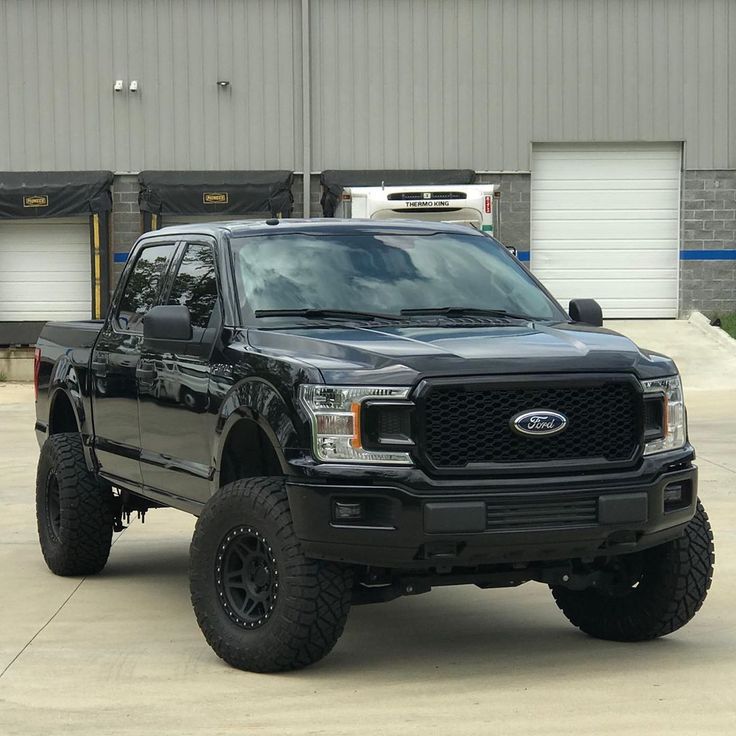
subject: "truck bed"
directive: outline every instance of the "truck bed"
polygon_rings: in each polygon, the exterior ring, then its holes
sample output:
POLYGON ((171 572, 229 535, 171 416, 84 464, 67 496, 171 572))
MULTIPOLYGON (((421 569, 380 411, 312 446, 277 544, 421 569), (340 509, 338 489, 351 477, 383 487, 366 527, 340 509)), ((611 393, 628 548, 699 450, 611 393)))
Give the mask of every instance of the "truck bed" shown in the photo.
POLYGON ((38 344, 43 350, 43 345, 51 344, 66 348, 91 348, 105 320, 80 320, 78 321, 48 322, 44 327, 39 337, 38 344))
POLYGON ((85 437, 91 434, 91 407, 88 387, 89 373, 88 369, 91 353, 97 337, 104 324, 104 320, 81 320, 64 322, 49 322, 43 328, 36 344, 39 353, 37 371, 38 391, 36 405, 36 429, 38 441, 42 443, 47 433, 50 410, 50 402, 56 386, 75 387, 75 413, 81 424, 81 432, 85 437))

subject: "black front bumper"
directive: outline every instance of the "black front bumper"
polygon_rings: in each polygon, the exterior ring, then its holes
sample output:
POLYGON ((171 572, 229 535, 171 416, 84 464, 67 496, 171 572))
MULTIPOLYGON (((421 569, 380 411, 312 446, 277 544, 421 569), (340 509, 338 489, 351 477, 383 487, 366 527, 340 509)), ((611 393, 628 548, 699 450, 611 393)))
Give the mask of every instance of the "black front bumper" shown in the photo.
POLYGON ((688 461, 673 470, 671 464, 654 477, 615 479, 561 479, 553 484, 515 484, 512 491, 490 481, 487 487, 478 486, 423 492, 398 484, 358 484, 354 478, 344 484, 297 480, 288 481, 287 488, 294 526, 306 554, 311 557, 395 569, 424 569, 438 567, 473 567, 489 564, 563 560, 629 553, 675 539, 694 515, 697 498, 697 468, 688 461), (354 522, 338 522, 333 518, 335 502, 363 502, 364 519, 354 522), (665 490, 679 487, 683 490, 683 501, 665 506, 665 490))

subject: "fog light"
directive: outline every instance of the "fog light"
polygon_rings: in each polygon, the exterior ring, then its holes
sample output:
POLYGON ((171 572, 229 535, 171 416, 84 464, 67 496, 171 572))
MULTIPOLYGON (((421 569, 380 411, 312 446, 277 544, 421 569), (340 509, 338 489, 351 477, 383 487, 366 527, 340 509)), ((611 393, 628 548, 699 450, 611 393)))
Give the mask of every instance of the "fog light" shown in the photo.
POLYGON ((664 512, 672 511, 685 508, 691 505, 692 499, 692 486, 688 481, 671 484, 665 487, 663 495, 664 507, 664 512))
POLYGON ((335 521, 355 521, 363 519, 363 507, 361 502, 345 502, 335 501, 333 507, 333 516, 335 521))
POLYGON ((678 503, 682 501, 682 487, 679 485, 675 485, 673 486, 669 486, 665 489, 664 494, 664 499, 665 505, 678 503))

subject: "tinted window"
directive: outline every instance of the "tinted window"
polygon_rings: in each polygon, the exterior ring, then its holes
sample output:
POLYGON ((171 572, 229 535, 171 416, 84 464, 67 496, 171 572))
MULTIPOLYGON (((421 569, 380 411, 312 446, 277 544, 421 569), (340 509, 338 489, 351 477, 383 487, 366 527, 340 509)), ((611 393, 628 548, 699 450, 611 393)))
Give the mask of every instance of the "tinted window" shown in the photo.
POLYGON ((308 234, 299 233, 235 238, 231 241, 240 295, 252 310, 317 308, 399 313, 402 309, 461 307, 501 310, 545 320, 565 319, 564 314, 537 285, 523 266, 492 238, 474 234, 436 233, 432 234, 364 232, 357 234, 308 234))
POLYGON ((120 329, 138 332, 142 332, 142 319, 149 309, 155 304, 164 275, 175 248, 175 244, 167 244, 147 247, 141 251, 138 257, 125 287, 116 318, 117 325, 120 329))
POLYGON ((203 328, 208 326, 211 316, 217 302, 217 290, 216 275, 213 249, 207 245, 197 244, 189 244, 187 248, 172 287, 168 304, 186 305, 189 309, 193 326, 203 328))

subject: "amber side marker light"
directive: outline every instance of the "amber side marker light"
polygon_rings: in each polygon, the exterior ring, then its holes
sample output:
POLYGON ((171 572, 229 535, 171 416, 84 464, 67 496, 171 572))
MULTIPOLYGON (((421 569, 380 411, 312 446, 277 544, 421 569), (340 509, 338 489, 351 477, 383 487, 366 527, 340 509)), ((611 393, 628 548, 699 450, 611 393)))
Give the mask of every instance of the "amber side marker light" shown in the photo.
POLYGON ((350 441, 351 446, 355 449, 362 449, 361 428, 360 418, 361 412, 361 403, 357 402, 353 402, 351 406, 351 412, 353 416, 353 435, 350 441))

